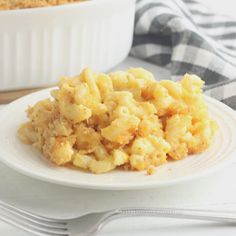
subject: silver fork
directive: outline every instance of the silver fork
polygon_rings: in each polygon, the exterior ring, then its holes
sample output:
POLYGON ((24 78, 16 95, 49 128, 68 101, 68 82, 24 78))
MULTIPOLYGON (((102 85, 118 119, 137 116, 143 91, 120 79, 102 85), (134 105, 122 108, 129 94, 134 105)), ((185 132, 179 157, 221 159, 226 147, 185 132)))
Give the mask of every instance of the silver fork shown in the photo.
POLYGON ((3 212, 0 216, 0 220, 27 232, 40 236, 88 236, 93 235, 99 231, 105 224, 114 219, 125 217, 143 216, 156 217, 178 218, 199 220, 214 221, 225 223, 234 223, 236 227, 236 212, 230 211, 197 210, 193 209, 162 208, 147 208, 143 207, 137 208, 121 208, 108 211, 88 214, 77 218, 69 219, 58 219, 41 216, 18 208, 0 201, 0 208, 3 212))

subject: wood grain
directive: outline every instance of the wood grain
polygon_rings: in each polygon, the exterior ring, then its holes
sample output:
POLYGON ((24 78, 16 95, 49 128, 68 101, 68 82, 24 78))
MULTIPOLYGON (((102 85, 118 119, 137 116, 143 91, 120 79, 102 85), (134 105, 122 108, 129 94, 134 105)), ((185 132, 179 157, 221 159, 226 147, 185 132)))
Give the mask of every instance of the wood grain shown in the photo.
POLYGON ((6 104, 11 102, 15 100, 16 100, 16 99, 29 94, 40 90, 45 89, 45 87, 44 87, 40 88, 26 89, 21 90, 13 91, 0 92, 0 104, 6 104))

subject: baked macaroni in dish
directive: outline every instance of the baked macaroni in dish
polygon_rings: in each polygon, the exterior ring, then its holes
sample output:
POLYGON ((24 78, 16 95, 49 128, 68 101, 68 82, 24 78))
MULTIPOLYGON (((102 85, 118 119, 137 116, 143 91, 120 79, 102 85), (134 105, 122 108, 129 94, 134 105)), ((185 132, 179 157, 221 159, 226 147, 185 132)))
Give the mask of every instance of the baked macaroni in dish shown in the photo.
POLYGON ((52 99, 43 100, 28 108, 27 112, 29 121, 21 126, 19 130, 19 137, 25 144, 31 144, 38 149, 51 161, 57 165, 61 166, 69 164, 94 173, 105 173, 118 167, 128 170, 146 170, 148 174, 152 174, 156 166, 166 163, 168 159, 181 160, 188 155, 202 152, 208 148, 212 141, 216 128, 216 123, 209 116, 207 107, 202 92, 203 81, 195 75, 185 74, 179 82, 175 82, 168 80, 156 81, 151 73, 141 68, 131 68, 126 72, 120 71, 108 74, 96 73, 87 67, 80 75, 73 78, 62 78, 58 84, 58 88, 51 91, 52 99))
POLYGON ((17 9, 30 8, 43 7, 60 5, 65 4, 78 2, 82 1, 86 1, 84 0, 0 0, 0 10, 8 10, 17 9))

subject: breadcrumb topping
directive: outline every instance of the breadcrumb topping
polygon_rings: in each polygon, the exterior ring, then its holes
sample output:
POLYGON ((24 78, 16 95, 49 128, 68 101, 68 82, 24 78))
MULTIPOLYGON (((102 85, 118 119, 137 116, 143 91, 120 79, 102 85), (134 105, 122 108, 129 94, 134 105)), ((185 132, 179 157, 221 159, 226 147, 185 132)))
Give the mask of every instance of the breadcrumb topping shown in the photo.
POLYGON ((177 82, 169 80, 156 81, 153 75, 148 71, 142 68, 131 68, 127 71, 118 71, 107 74, 97 73, 86 67, 80 75, 72 78, 67 77, 61 78, 56 89, 51 92, 52 98, 44 99, 27 109, 28 121, 21 126, 18 133, 20 138, 24 143, 29 144, 40 150, 42 154, 58 166, 72 164, 76 167, 97 174, 104 173, 122 167, 126 170, 146 171, 148 175, 154 174, 157 166, 164 164, 170 159, 180 160, 191 154, 201 153, 211 145, 217 126, 215 121, 210 117, 207 105, 202 94, 202 87, 205 82, 195 75, 185 74, 181 80, 177 82))
POLYGON ((31 8, 44 7, 60 5, 65 4, 73 3, 77 2, 86 1, 84 0, 0 0, 0 10, 7 10, 20 9, 31 8))

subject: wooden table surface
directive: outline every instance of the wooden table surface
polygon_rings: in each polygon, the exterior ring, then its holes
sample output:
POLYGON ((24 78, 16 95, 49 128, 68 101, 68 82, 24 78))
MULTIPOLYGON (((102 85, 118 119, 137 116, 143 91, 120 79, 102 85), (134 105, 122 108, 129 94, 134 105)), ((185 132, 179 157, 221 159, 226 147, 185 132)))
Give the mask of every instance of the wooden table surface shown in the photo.
POLYGON ((0 104, 6 104, 11 102, 17 99, 18 98, 29 94, 40 90, 45 89, 45 87, 43 88, 37 88, 27 89, 12 91, 8 91, 0 92, 0 104))

